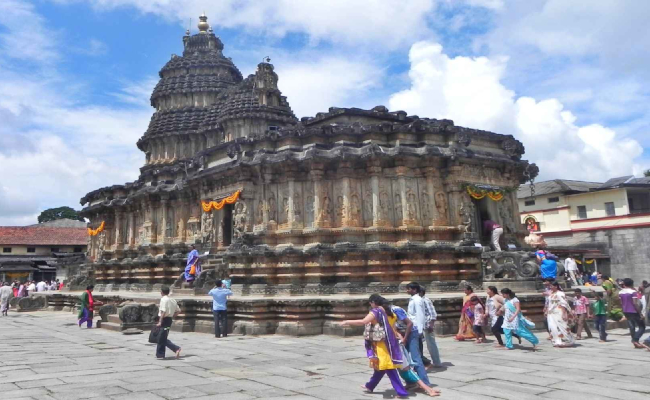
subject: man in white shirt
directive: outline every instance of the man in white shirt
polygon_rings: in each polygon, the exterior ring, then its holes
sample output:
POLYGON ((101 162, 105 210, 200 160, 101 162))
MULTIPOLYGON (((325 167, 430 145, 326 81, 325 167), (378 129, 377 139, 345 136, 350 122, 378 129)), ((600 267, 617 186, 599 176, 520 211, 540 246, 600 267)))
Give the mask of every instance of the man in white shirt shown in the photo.
POLYGON ((426 318, 423 301, 419 294, 420 290, 420 286, 417 282, 412 282, 407 285, 407 292, 411 297, 409 301, 407 312, 409 318, 413 323, 413 328, 403 340, 403 342, 412 359, 414 369, 419 377, 426 385, 430 385, 430 383, 425 369, 420 350, 420 342, 426 326, 426 318))
POLYGON ((29 285, 27 286, 27 290, 28 294, 31 294, 35 292, 36 290, 36 286, 34 282, 35 281, 30 281, 29 285))
POLYGON ((176 358, 180 357, 181 348, 171 342, 168 338, 170 328, 172 324, 172 318, 180 313, 180 309, 175 300, 169 297, 170 288, 164 285, 161 289, 161 299, 159 307, 159 321, 157 325, 161 327, 156 352, 156 357, 159 359, 164 359, 166 348, 168 348, 176 354, 176 358))
POLYGON ((437 313, 431 300, 425 296, 426 292, 424 288, 420 286, 420 296, 422 299, 426 319, 424 333, 424 339, 426 342, 431 358, 431 362, 435 368, 442 368, 442 363, 440 358, 438 346, 435 340, 434 325, 437 318, 437 313))
POLYGON ((573 284, 577 286, 579 284, 578 283, 576 275, 578 271, 578 269, 577 264, 573 258, 569 256, 565 259, 564 264, 565 268, 569 275, 571 279, 573 284))
POLYGON ((42 280, 37 284, 36 285, 36 291, 39 292, 43 292, 47 290, 47 284, 42 280))

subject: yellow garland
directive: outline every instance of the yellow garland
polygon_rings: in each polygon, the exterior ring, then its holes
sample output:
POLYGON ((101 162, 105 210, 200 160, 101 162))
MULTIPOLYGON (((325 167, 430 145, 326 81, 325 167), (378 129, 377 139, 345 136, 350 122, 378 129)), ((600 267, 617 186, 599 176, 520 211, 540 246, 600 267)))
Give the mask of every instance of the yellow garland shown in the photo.
POLYGON ((95 236, 102 232, 104 229, 105 225, 105 221, 102 221, 99 227, 96 229, 87 228, 89 236, 95 236))
POLYGON ((477 200, 481 200, 487 196, 494 201, 501 201, 504 197, 503 191, 489 191, 482 189, 474 189, 470 186, 467 186, 467 191, 469 195, 473 198, 477 200))
POLYGON ((201 202, 204 212, 209 212, 213 210, 219 210, 223 208, 225 204, 232 204, 236 202, 240 194, 241 190, 238 190, 230 196, 229 196, 217 202, 218 201, 201 202))

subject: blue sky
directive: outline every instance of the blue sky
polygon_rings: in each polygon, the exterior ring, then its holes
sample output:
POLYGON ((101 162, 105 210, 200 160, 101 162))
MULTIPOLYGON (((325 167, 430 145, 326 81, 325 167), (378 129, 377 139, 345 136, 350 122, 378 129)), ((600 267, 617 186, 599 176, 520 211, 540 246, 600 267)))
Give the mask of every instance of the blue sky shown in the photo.
POLYGON ((331 106, 368 108, 381 104, 425 117, 450 118, 460 125, 514 135, 526 145, 526 158, 540 166, 542 179, 560 178, 604 181, 615 175, 640 174, 650 166, 649 55, 650 30, 643 28, 650 17, 650 3, 631 0, 604 2, 549 0, 512 1, 504 0, 341 0, 281 0, 269 1, 235 0, 1 0, 0 5, 0 151, 0 170, 6 171, 0 183, 0 225, 32 224, 42 209, 64 205, 79 208, 78 200, 89 190, 136 179, 144 158, 134 144, 144 132, 153 111, 148 100, 159 70, 172 55, 182 53, 182 37, 191 17, 194 33, 199 13, 205 11, 213 28, 225 44, 224 52, 247 75, 264 56, 270 56, 280 78, 279 84, 298 117, 312 115, 331 106))

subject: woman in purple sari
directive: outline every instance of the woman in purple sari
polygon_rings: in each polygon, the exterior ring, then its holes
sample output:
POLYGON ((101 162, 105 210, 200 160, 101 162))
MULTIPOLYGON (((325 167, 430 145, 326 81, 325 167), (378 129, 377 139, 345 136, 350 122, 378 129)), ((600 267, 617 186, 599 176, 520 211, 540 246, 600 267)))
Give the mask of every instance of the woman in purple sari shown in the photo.
POLYGON ((342 326, 369 326, 373 329, 381 329, 380 335, 376 335, 375 338, 383 336, 382 340, 373 340, 372 333, 370 339, 366 337, 365 344, 366 352, 370 362, 370 366, 374 369, 374 373, 369 382, 361 387, 371 393, 378 384, 384 375, 388 375, 392 385, 399 398, 408 397, 408 393, 401 382, 398 371, 404 362, 403 357, 398 340, 393 327, 397 318, 389 308, 385 309, 382 307, 384 300, 379 294, 372 294, 369 300, 371 308, 370 312, 364 319, 358 320, 346 320, 341 323, 342 326))
POLYGON ((191 245, 191 249, 192 249, 188 255, 186 267, 184 271, 184 277, 186 282, 192 282, 199 276, 201 271, 201 267, 199 258, 199 254, 195 247, 195 245, 191 245))

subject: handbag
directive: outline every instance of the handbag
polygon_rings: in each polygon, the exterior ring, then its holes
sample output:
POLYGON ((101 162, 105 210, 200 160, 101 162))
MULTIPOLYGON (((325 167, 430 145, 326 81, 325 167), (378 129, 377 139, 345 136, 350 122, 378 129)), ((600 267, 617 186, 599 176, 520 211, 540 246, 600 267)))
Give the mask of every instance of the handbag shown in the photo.
POLYGON ((386 333, 384 329, 380 323, 376 323, 374 324, 366 324, 364 331, 364 339, 370 341, 376 342, 383 341, 386 337, 386 333))
POLYGON ((192 264, 192 266, 191 266, 189 274, 192 275, 196 275, 196 264, 192 264))

